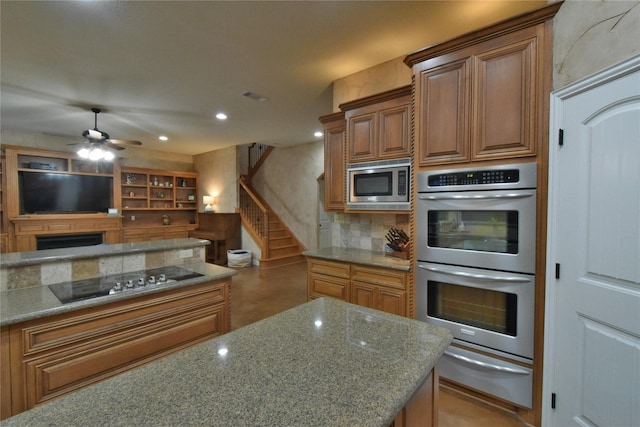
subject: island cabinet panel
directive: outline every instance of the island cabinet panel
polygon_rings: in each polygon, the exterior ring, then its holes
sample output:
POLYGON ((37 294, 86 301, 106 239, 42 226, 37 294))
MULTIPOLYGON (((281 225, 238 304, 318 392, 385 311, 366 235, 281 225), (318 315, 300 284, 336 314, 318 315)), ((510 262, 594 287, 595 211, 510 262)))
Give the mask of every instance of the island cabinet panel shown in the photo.
POLYGON ((366 266, 360 264, 307 257, 308 269, 308 299, 323 297, 330 297, 394 314, 407 316, 408 292, 408 271, 389 268, 366 266))
POLYGON ((345 206, 346 184, 346 166, 345 162, 346 152, 346 142, 345 138, 346 132, 346 122, 344 117, 344 113, 337 113, 330 115, 321 117, 320 120, 323 124, 325 137, 324 138, 324 172, 325 182, 324 207, 325 211, 344 211, 345 206))
POLYGON ((438 390, 439 384, 438 371, 435 366, 416 392, 412 396, 405 406, 401 410, 390 427, 436 427, 438 424, 438 390))
POLYGON ((13 415, 60 396, 197 343, 228 332, 230 328, 228 297, 230 283, 219 280, 112 303, 96 307, 16 324, 10 326, 11 378, 11 409, 13 415))
POLYGON ((5 326, 0 329, 0 391, 0 420, 7 418, 12 415, 12 410, 11 393, 7 391, 11 390, 11 376, 10 353, 10 336, 9 327, 5 326))

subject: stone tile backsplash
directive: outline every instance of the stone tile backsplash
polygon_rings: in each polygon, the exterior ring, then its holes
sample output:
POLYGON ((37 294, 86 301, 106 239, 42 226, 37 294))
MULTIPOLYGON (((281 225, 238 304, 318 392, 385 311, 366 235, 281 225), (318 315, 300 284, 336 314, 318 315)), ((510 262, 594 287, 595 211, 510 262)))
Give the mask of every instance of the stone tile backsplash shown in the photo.
POLYGON ((169 250, 130 254, 119 256, 111 256, 63 261, 9 268, 0 268, 0 291, 24 288, 34 286, 44 286, 57 283, 93 278, 128 272, 160 267, 167 265, 178 265, 194 261, 205 261, 205 248, 201 247, 188 249, 190 256, 183 257, 186 250, 169 249, 169 250))
POLYGON ((409 233, 409 214, 388 214, 384 215, 376 214, 353 214, 331 213, 329 218, 331 222, 331 240, 332 246, 349 248, 362 249, 378 252, 383 252, 385 247, 386 241, 385 236, 390 228, 399 228, 409 233))

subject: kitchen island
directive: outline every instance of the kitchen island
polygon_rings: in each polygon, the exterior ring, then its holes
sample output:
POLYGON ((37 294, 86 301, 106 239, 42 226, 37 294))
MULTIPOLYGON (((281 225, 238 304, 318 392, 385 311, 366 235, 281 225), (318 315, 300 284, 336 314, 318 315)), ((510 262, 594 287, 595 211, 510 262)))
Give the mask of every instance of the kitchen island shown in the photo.
POLYGON ((229 295, 231 279, 236 270, 202 262, 206 240, 190 239, 168 239, 170 240, 17 253, 2 259, 0 274, 3 287, 0 293, 0 376, 2 391, 0 398, 0 420, 19 413, 151 361, 230 331, 229 295))
POLYGON ((437 377, 432 372, 437 361, 452 339, 447 330, 409 319, 327 298, 320 298, 261 321, 181 351, 32 409, 4 421, 5 426, 63 425, 68 426, 105 425, 312 426, 389 426, 393 421, 403 425, 406 419, 397 416, 427 383, 437 390, 437 377))

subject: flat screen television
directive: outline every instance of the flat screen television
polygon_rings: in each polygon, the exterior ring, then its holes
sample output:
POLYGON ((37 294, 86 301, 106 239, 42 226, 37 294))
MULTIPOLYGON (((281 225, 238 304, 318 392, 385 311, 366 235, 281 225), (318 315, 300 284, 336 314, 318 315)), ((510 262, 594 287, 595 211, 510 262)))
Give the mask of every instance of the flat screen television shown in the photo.
POLYGON ((106 176, 82 175, 20 171, 19 176, 20 214, 79 213, 88 213, 107 212, 109 207, 113 207, 113 178, 106 176))

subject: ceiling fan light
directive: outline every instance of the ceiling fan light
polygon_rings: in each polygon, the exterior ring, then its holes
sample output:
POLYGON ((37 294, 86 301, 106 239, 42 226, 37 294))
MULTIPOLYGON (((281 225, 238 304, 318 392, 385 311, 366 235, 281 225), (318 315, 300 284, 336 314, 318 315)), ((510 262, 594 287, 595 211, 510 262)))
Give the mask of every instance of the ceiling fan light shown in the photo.
POLYGON ((105 150, 104 153, 104 160, 108 161, 112 161, 115 157, 115 156, 112 152, 105 150))
POLYGON ((96 161, 102 159, 104 154, 103 150, 99 148, 93 148, 89 154, 89 159, 92 160, 96 161))
POLYGON ((86 148, 81 148, 77 153, 80 157, 85 158, 89 158, 90 151, 86 148))

